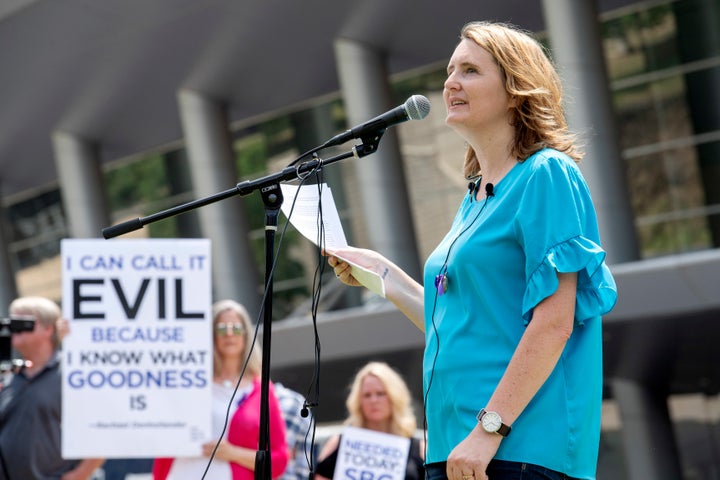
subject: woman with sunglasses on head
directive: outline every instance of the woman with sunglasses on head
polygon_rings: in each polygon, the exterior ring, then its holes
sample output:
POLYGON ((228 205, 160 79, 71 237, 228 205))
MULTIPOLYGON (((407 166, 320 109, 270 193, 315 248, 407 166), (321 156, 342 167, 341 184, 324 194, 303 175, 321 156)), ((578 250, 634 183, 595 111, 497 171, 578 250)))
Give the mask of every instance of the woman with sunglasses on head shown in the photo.
MULTIPOLYGON (((210 456, 217 445, 217 450, 205 478, 216 480, 250 480, 254 479, 255 459, 259 441, 262 355, 259 345, 252 346, 253 339, 249 314, 241 304, 231 300, 222 300, 213 304, 213 395, 212 428, 214 439, 202 445, 202 457, 190 458, 156 459, 153 466, 153 479, 158 480, 195 480, 201 478, 205 470, 210 456), (246 359, 247 363, 244 373, 240 378, 246 359), (224 434, 218 445, 217 439, 222 434, 224 434)), ((269 429, 272 478, 277 478, 284 472, 289 456, 286 440, 285 422, 271 383, 268 392, 269 429)))

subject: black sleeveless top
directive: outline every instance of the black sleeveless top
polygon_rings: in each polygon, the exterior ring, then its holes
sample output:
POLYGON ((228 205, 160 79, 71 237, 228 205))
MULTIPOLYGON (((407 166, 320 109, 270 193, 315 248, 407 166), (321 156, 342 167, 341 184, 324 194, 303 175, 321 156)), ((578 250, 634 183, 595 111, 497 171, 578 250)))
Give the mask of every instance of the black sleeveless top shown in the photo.
MULTIPOLYGON (((410 444, 407 463, 405 480, 424 480, 425 476, 424 462, 422 459, 420 449, 420 441, 413 437, 410 444)), ((324 477, 332 479, 333 477, 337 459, 339 447, 341 443, 342 438, 341 436, 338 442, 338 447, 325 458, 316 465, 315 472, 324 477)))

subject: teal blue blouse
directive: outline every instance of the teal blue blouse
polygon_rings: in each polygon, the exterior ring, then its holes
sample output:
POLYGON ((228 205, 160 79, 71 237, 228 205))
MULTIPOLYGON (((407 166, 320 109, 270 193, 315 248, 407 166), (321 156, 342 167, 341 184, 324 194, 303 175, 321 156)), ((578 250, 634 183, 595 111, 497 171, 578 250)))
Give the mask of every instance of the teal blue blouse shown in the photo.
POLYGON ((579 478, 595 478, 599 440, 602 391, 602 355, 601 316, 612 309, 617 299, 615 283, 605 261, 605 252, 601 249, 596 216, 588 187, 574 161, 557 150, 543 149, 517 165, 495 185, 494 196, 478 201, 470 194, 466 195, 446 236, 427 260, 424 271, 426 344, 424 359, 424 383, 428 432, 427 462, 445 461, 451 451, 477 425, 476 414, 486 404, 500 380, 528 323, 532 321, 534 307, 558 288, 557 272, 578 272, 578 281, 574 329, 557 365, 546 382, 512 426, 511 434, 503 440, 495 458, 536 464, 579 478), (435 279, 443 274, 446 279, 446 289, 435 279))

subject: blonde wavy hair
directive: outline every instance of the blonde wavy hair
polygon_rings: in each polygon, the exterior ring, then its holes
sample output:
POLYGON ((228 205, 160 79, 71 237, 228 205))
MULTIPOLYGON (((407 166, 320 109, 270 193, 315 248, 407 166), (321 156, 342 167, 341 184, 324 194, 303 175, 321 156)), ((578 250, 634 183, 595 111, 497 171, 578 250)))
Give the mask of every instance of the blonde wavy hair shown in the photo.
MULTIPOLYGON (((250 353, 245 374, 254 377, 260 375, 262 366, 262 353, 261 348, 258 344, 253 347, 253 342, 254 338, 253 334, 254 328, 251 322, 249 313, 244 306, 237 302, 232 300, 220 300, 213 304, 212 309, 213 323, 212 321, 213 337, 215 339, 215 326, 218 320, 220 314, 226 311, 231 311, 237 314, 240 319, 245 329, 244 357, 241 357, 239 368, 242 368, 246 356, 250 353)), ((213 341, 213 370, 215 375, 219 374, 220 366, 222 361, 217 350, 215 343, 213 341)))
MULTIPOLYGON (((461 30, 460 38, 471 40, 490 53, 499 67, 504 80, 506 92, 516 100, 511 121, 516 130, 513 148, 513 155, 522 161, 538 150, 548 147, 563 152, 572 158, 575 162, 579 162, 584 154, 576 144, 576 136, 569 131, 562 106, 563 97, 561 80, 549 56, 542 45, 528 33, 510 24, 479 21, 467 23, 461 30)), ((469 146, 465 159, 464 174, 468 179, 480 175, 480 167, 474 150, 469 146)))
POLYGON ((370 362, 358 371, 350 388, 350 392, 346 400, 346 405, 349 415, 344 424, 365 429, 365 421, 361 408, 361 390, 363 380, 368 376, 373 376, 379 379, 383 385, 391 404, 392 416, 390 433, 409 438, 414 435, 416 428, 416 419, 412 409, 410 392, 403 378, 385 362, 370 362))

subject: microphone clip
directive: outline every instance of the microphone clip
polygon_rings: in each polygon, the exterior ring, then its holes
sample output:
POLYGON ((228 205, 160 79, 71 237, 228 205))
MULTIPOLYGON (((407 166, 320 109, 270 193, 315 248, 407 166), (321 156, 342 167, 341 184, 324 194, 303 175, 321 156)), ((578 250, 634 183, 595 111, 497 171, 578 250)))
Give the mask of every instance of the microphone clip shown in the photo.
POLYGON ((300 412, 301 416, 301 417, 305 418, 309 417, 310 409, 318 406, 318 403, 314 402, 310 402, 304 401, 303 406, 300 412))
MULTIPOLYGON (((480 191, 480 187, 482 176, 475 181, 471 181, 468 185, 468 189, 471 195, 474 196, 480 191)), ((489 182, 485 184, 485 191, 486 197, 491 197, 495 196, 494 189, 494 184, 489 182)))
POLYGON ((369 135, 365 135, 360 138, 362 143, 352 147, 353 156, 357 158, 361 158, 376 152, 379 147, 379 142, 386 130, 385 128, 382 128, 369 135))
POLYGON ((492 183, 487 183, 485 186, 486 197, 491 197, 495 196, 494 191, 494 184, 492 183))

